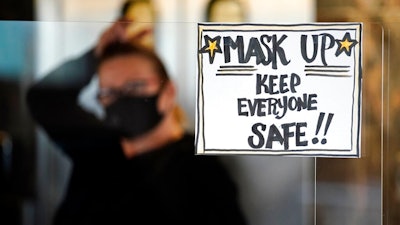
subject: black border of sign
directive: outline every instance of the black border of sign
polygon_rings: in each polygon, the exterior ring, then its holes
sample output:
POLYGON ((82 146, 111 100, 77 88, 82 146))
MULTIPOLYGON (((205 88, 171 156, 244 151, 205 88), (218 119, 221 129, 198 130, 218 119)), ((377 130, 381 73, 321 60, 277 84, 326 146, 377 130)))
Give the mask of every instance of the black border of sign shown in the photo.
MULTIPOLYGON (((328 154, 328 152, 352 152, 352 149, 322 149, 286 150, 271 150, 227 149, 205 149, 204 122, 204 108, 203 77, 202 54, 198 52, 198 62, 197 60, 198 69, 196 105, 196 128, 195 126, 196 135, 195 140, 196 154, 217 155, 229 154, 240 155, 257 155, 280 156, 324 157, 335 157, 354 158, 361 157, 361 127, 362 91, 362 22, 344 22, 342 23, 311 23, 289 24, 272 24, 250 23, 242 23, 238 24, 230 23, 198 23, 197 35, 198 39, 197 46, 198 51, 201 47, 202 35, 203 31, 212 31, 227 32, 238 31, 243 32, 266 31, 266 29, 252 29, 248 30, 228 29, 221 30, 217 29, 205 29, 205 27, 227 26, 236 27, 252 27, 256 26, 271 27, 284 27, 288 28, 293 27, 306 27, 304 26, 316 27, 316 29, 290 30, 286 29, 272 29, 267 31, 285 31, 298 32, 328 30, 353 30, 357 33, 357 29, 359 38, 357 41, 359 42, 358 61, 356 59, 357 54, 354 54, 354 62, 358 62, 358 72, 358 76, 354 76, 353 87, 352 103, 353 107, 352 109, 351 142, 351 148, 354 148, 354 135, 356 138, 355 146, 356 150, 354 154, 328 154), (337 27, 339 26, 351 26, 355 28, 330 29, 329 27, 337 27), (358 100, 356 111, 354 106, 356 95, 358 100), (358 120, 356 124, 354 122, 355 115, 358 120), (314 154, 311 152, 319 152, 318 154, 314 154), (353 129, 357 129, 356 134, 353 129), (356 89, 356 84, 358 85, 358 89, 356 89), (308 154, 301 154, 304 152, 308 154)), ((353 74, 357 74, 355 70, 353 74)), ((356 70, 356 65, 353 69, 356 70)))

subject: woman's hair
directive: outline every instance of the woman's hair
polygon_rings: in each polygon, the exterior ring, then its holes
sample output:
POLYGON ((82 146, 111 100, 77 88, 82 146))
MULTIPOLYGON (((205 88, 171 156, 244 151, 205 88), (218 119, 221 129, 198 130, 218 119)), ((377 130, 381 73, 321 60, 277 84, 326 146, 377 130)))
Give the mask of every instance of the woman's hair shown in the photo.
POLYGON ((166 69, 163 63, 156 53, 151 49, 143 47, 139 45, 135 45, 131 43, 113 42, 105 47, 102 53, 98 59, 98 65, 100 66, 103 62, 115 57, 129 55, 136 55, 141 56, 149 60, 153 63, 156 68, 156 70, 162 81, 168 81, 169 77, 166 69))
POLYGON ((131 5, 139 1, 143 1, 141 0, 129 0, 125 1, 121 8, 120 13, 120 17, 121 17, 125 16, 129 9, 131 5))

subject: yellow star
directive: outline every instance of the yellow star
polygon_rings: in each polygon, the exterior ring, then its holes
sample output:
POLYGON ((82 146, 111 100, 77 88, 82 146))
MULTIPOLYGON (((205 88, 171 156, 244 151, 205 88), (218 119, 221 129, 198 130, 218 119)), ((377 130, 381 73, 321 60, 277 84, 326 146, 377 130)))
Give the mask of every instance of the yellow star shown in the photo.
POLYGON ((345 48, 346 48, 346 51, 349 52, 350 50, 350 46, 354 43, 350 41, 346 38, 344 41, 340 41, 341 46, 340 49, 345 48))
POLYGON ((351 33, 347 32, 346 33, 342 39, 336 39, 335 42, 336 42, 338 47, 336 51, 335 55, 338 56, 343 52, 348 56, 351 56, 351 49, 358 44, 358 41, 353 39, 351 39, 350 34, 351 33))
POLYGON ((206 48, 206 50, 210 50, 211 55, 213 58, 214 54, 214 51, 217 50, 218 50, 217 43, 217 41, 210 42, 212 41, 208 40, 208 45, 210 46, 206 48))
POLYGON ((222 48, 221 50, 220 44, 221 36, 217 36, 213 38, 211 38, 207 35, 204 36, 205 40, 205 45, 198 51, 201 53, 206 53, 208 54, 210 63, 212 64, 217 53, 222 53, 222 48))

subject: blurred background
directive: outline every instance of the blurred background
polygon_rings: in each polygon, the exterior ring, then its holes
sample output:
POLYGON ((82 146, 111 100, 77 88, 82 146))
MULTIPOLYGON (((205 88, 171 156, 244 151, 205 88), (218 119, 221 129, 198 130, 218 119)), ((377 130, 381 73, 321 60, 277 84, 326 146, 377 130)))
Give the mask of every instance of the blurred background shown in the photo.
MULTIPOLYGON (((400 225, 400 140, 397 136, 400 130, 399 118, 400 108, 400 65, 399 61, 400 47, 400 2, 396 0, 235 0, 153 0, 151 4, 156 13, 156 49, 166 64, 169 72, 178 85, 179 99, 189 118, 188 130, 194 132, 196 85, 197 22, 218 21, 273 23, 341 22, 351 21, 363 22, 363 80, 362 157, 358 159, 344 159, 250 156, 227 156, 221 157, 238 185, 241 205, 250 225, 307 225, 311 224, 324 225, 362 225, 400 225)), ((28 86, 68 58, 78 56, 93 46, 102 32, 117 18, 123 0, 1 0, 0 8, 0 224, 13 225, 50 225, 54 211, 62 198, 71 165, 68 159, 49 140, 44 132, 33 123, 25 104, 25 94, 28 86)), ((81 95, 81 105, 95 113, 100 112, 93 98, 95 79, 81 95)))

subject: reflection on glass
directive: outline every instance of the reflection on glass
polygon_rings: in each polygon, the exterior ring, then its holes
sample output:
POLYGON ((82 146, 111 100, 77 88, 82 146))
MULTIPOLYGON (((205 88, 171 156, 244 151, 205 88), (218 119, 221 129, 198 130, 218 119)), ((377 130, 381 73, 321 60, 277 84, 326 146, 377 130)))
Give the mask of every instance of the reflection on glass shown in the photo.
MULTIPOLYGON (((391 43, 390 57, 386 60, 391 62, 389 67, 382 66, 381 26, 375 26, 365 23, 365 32, 363 41, 365 46, 364 53, 364 97, 363 108, 364 128, 363 133, 364 137, 363 148, 364 154, 361 159, 317 159, 317 204, 317 225, 341 224, 380 224, 377 220, 381 219, 381 191, 386 197, 384 207, 389 207, 384 212, 390 222, 384 223, 386 225, 398 224, 400 199, 395 196, 400 196, 399 171, 400 160, 395 156, 399 155, 397 134, 399 130, 398 122, 399 106, 399 79, 397 75, 400 65, 396 62, 400 51, 397 51, 399 44, 391 43), (388 95, 389 103, 385 106, 388 110, 387 132, 383 138, 380 133, 382 112, 381 108, 382 92, 381 75, 382 67, 389 68, 390 80, 388 90, 384 90, 388 95), (387 156, 384 160, 385 165, 381 165, 381 139, 389 141, 389 148, 385 149, 387 156), (381 190, 381 169, 388 177, 381 190)), ((38 202, 35 213, 48 215, 52 212, 48 202, 40 202, 52 197, 51 201, 56 202, 54 187, 60 186, 60 177, 56 175, 63 169, 50 157, 54 157, 55 153, 51 153, 46 150, 43 154, 39 152, 41 163, 46 160, 50 162, 48 166, 44 167, 40 174, 38 185, 41 191, 37 196, 38 202), (42 179, 51 179, 58 184, 48 185, 42 179), (48 194, 48 189, 52 189, 52 196, 48 194)), ((284 195, 286 191, 270 180, 258 180, 257 186, 248 181, 244 185, 254 187, 277 197, 277 202, 266 201, 259 196, 253 198, 265 202, 265 208, 249 208, 263 216, 272 211, 285 203, 293 206, 297 202, 281 201, 291 199, 305 198, 300 191, 290 195, 284 195)), ((274 164, 280 171, 255 170, 245 179, 258 178, 257 173, 275 173, 281 179, 298 181, 287 175, 300 174, 283 170, 281 161, 290 159, 273 158, 268 161, 268 164, 274 164)), ((0 121, 4 123, 10 123, 13 127, 12 132, 18 134, 22 133, 19 129, 27 130, 26 124, 16 119, 22 111, 6 106, 2 110, 9 109, 14 118, 0 121)), ((399 24, 387 22, 392 40, 399 36, 399 24)), ((51 24, 46 23, 33 23, 25 28, 31 33, 51 24)), ((67 39, 54 50, 58 53, 66 51, 73 41, 67 39)), ((298 211, 292 210, 283 212, 281 216, 285 218, 293 217, 298 211)), ((19 165, 27 167, 26 163, 34 158, 29 153, 19 165)), ((33 39, 31 35, 9 33, 8 36, 13 36, 14 40, 22 36, 33 39)), ((12 23, 14 32, 23 27, 24 23, 12 23)), ((23 179, 30 180, 32 176, 30 173, 22 173, 18 171, 17 175, 24 175, 23 179)), ((3 50, 14 43, 10 40, 1 44, 3 50)), ((3 94, 6 95, 4 87, 10 85, 3 79, 2 88, 3 94)), ((257 162, 252 161, 256 166, 265 164, 260 157, 257 162)), ((33 68, 26 63, 23 71, 28 71, 33 68)), ((283 224, 313 224, 297 222, 283 224)), ((265 222, 272 221, 271 217, 265 217, 265 222)), ((27 189, 28 185, 20 185, 17 187, 27 189)), ((14 99, 16 97, 7 94, 7 98, 14 99)), ((69 24, 57 24, 58 28, 69 24)), ((289 187, 294 183, 289 183, 284 187, 289 187)), ((85 24, 79 23, 74 26, 80 26, 85 24)), ((251 201, 250 206, 256 205, 251 201)), ((15 145, 15 149, 22 146, 15 145)), ((23 84, 17 86, 24 88, 23 84)), ((385 29, 385 34, 390 35, 385 29)), ((18 107, 13 101, 13 106, 18 107)), ((312 202, 309 207, 314 207, 312 202)), ((17 76, 23 76, 22 72, 17 76)), ((20 82, 19 77, 16 83, 20 82)))

